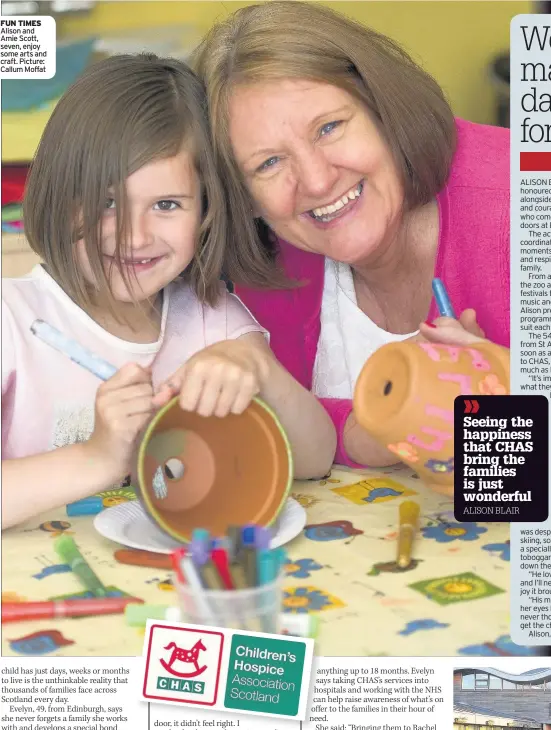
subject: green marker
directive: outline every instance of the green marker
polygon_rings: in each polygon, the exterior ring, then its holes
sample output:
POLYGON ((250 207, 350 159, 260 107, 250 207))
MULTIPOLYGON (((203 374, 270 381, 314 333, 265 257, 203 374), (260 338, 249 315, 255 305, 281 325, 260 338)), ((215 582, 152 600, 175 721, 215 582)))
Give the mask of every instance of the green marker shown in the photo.
POLYGON ((181 611, 179 607, 175 606, 140 604, 133 604, 138 610, 131 609, 127 610, 131 604, 125 607, 125 612, 126 625, 134 627, 145 627, 147 619, 164 620, 177 623, 182 621, 181 611))
POLYGON ((108 595, 107 589, 101 582, 97 576, 81 554, 73 538, 68 535, 60 535, 54 542, 54 549, 64 563, 68 564, 87 589, 96 597, 104 597, 108 595))

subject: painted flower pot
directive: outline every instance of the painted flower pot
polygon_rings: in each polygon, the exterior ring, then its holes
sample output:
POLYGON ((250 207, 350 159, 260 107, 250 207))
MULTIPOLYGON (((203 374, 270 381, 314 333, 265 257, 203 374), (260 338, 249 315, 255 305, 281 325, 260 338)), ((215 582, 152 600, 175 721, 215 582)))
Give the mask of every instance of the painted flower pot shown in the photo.
POLYGON ((453 495, 454 467, 454 443, 453 439, 454 399, 460 395, 500 395, 509 393, 510 367, 508 350, 495 344, 484 343, 469 347, 456 347, 416 341, 405 341, 385 345, 375 352, 366 362, 357 381, 354 396, 354 412, 358 423, 379 442, 415 471, 424 482, 437 491, 449 495, 453 495))
POLYGON ((137 476, 140 497, 149 516, 166 533, 180 542, 189 542, 194 528, 206 528, 214 536, 223 536, 230 525, 254 524, 268 526, 275 521, 287 498, 293 479, 292 454, 286 434, 272 410, 259 399, 255 399, 244 413, 223 418, 202 416, 181 409, 175 398, 155 415, 145 433, 138 453, 137 476))

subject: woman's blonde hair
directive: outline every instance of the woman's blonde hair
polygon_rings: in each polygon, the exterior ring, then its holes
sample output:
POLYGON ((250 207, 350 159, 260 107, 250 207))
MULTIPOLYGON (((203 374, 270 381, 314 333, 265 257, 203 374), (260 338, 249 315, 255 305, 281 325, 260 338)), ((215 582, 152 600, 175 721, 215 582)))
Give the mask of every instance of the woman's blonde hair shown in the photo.
POLYGON ((232 280, 251 286, 273 288, 282 282, 275 264, 273 236, 261 220, 253 220, 252 212, 253 204, 231 149, 228 113, 230 95, 235 86, 287 78, 314 80, 342 88, 365 105, 387 143, 395 160, 405 192, 405 208, 411 209, 429 202, 444 186, 448 178, 455 146, 455 125, 452 112, 438 83, 414 62, 394 41, 324 6, 308 2, 273 1, 240 9, 211 29, 194 54, 191 63, 206 87, 213 141, 221 175, 225 182, 232 214, 233 239, 226 252, 226 268, 232 280))
POLYGON ((219 182, 209 131, 204 90, 196 76, 187 65, 176 60, 160 58, 152 54, 114 56, 91 65, 60 99, 47 123, 30 170, 24 197, 24 228, 31 247, 44 261, 49 272, 77 304, 86 310, 92 307, 95 295, 78 266, 74 243, 83 238, 98 290, 107 296, 110 309, 116 312, 116 303, 102 263, 100 225, 107 198, 114 197, 117 211, 116 262, 123 278, 122 258, 131 238, 125 190, 125 178, 151 161, 175 156, 184 148, 190 152, 201 184, 202 216, 194 258, 183 274, 191 283, 200 299, 209 303, 216 302, 228 231, 224 193, 219 182))

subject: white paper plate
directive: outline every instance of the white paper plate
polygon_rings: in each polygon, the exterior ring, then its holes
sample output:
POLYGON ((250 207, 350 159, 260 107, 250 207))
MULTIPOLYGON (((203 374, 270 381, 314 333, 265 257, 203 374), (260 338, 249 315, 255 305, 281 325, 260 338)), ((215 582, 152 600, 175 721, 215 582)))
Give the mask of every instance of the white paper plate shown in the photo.
MULTIPOLYGON (((131 501, 105 509, 94 518, 94 528, 104 537, 128 547, 158 553, 168 554, 181 545, 164 533, 148 517, 139 501, 131 501)), ((303 507, 293 498, 289 498, 285 504, 275 526, 275 534, 271 544, 272 549, 288 542, 301 533, 306 523, 306 513, 303 507)))

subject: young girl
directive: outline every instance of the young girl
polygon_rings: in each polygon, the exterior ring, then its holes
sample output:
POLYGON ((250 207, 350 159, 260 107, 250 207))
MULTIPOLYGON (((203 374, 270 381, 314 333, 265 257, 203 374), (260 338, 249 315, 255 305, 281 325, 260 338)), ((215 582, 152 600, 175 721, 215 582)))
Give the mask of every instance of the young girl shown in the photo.
POLYGON ((202 87, 185 64, 148 55, 113 57, 94 65, 63 95, 47 125, 30 172, 24 206, 26 237, 44 262, 25 277, 3 281, 2 340, 2 527, 8 527, 39 513, 116 486, 130 473, 141 433, 155 411, 179 392, 181 408, 207 416, 242 412, 257 393, 276 411, 292 444, 296 478, 320 477, 331 468, 337 438, 323 407, 276 362, 267 344, 264 331, 235 296, 228 294, 220 279, 227 230, 225 205, 210 146, 202 87), (98 379, 33 336, 29 327, 39 317, 117 367, 116 375, 98 386, 98 379))

